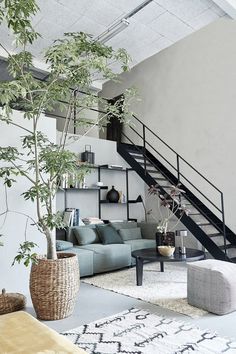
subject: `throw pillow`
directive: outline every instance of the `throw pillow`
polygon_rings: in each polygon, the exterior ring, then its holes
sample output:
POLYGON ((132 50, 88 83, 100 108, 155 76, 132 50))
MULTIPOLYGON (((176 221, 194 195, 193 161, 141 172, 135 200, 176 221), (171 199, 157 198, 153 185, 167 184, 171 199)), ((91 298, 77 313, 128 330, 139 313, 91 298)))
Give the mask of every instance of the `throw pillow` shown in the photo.
POLYGON ((78 244, 82 246, 85 245, 99 242, 99 239, 95 228, 86 227, 82 226, 82 227, 73 228, 73 231, 76 238, 78 242, 78 244))
POLYGON ((73 243, 69 242, 70 241, 56 240, 56 250, 59 251, 63 251, 69 249, 73 247, 73 243))
POLYGON ((101 242, 105 245, 108 244, 119 244, 124 243, 117 231, 109 225, 108 225, 104 224, 106 225, 96 225, 101 242))
POLYGON ((133 240, 140 239, 142 238, 141 231, 141 229, 137 227, 136 228, 122 229, 119 230, 119 233, 123 241, 133 240))

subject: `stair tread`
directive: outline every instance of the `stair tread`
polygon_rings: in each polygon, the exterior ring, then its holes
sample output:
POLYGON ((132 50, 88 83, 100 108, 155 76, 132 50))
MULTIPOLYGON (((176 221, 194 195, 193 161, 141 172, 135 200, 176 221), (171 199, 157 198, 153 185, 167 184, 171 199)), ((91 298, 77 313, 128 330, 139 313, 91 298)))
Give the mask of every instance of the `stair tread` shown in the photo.
POLYGON ((210 225, 215 226, 209 222, 202 222, 198 221, 200 222, 196 221, 196 224, 199 226, 205 226, 210 225))
MULTIPOLYGON (((229 243, 230 244, 226 244, 226 249, 236 249, 235 245, 233 245, 229 243)), ((218 247, 221 249, 224 249, 224 245, 218 247)))

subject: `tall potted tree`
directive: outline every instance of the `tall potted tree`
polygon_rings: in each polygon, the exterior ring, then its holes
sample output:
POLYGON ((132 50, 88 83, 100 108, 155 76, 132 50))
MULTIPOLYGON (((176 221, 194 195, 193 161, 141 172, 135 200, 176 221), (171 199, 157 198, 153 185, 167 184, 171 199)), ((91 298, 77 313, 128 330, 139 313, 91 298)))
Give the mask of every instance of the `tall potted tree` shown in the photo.
POLYGON ((112 79, 116 77, 109 65, 110 62, 118 61, 124 71, 128 70, 129 57, 125 50, 114 51, 112 48, 94 40, 88 35, 84 33, 66 33, 62 39, 56 41, 45 53, 44 59, 48 65, 48 74, 45 80, 38 80, 33 73, 33 56, 27 49, 40 36, 33 28, 30 21, 31 17, 39 10, 35 0, 24 0, 10 1, 6 0, 0 3, 0 19, 1 23, 5 22, 14 35, 17 47, 17 54, 11 54, 1 43, 0 46, 7 52, 8 70, 11 77, 10 81, 0 82, 0 98, 1 110, 0 121, 22 129, 22 152, 14 146, 0 147, 0 160, 6 164, 0 168, 0 176, 7 187, 11 187, 13 183, 17 182, 17 176, 24 177, 31 186, 23 193, 24 200, 31 200, 36 208, 37 219, 33 221, 38 230, 45 236, 47 244, 47 257, 40 258, 33 251, 34 243, 27 241, 20 245, 20 250, 14 261, 23 261, 26 266, 33 262, 30 279, 31 296, 38 318, 49 320, 62 318, 70 315, 73 310, 79 283, 77 258, 70 254, 63 254, 57 255, 55 244, 55 227, 60 228, 64 226, 62 216, 54 210, 53 201, 58 190, 60 177, 66 173, 72 173, 81 176, 87 172, 86 167, 77 165, 78 156, 66 149, 67 132, 72 119, 72 115, 102 102, 104 114, 100 116, 96 124, 103 124, 108 121, 111 114, 125 122, 130 119, 129 104, 133 95, 132 91, 127 91, 122 98, 122 102, 118 101, 113 105, 91 93, 91 84, 97 76, 102 79, 112 79), (65 97, 68 102, 65 123, 59 144, 52 143, 39 129, 39 122, 44 116, 45 111, 50 111, 61 102, 65 101, 65 97), (14 108, 20 108, 23 112, 22 118, 15 121, 12 114, 14 108), (31 122, 31 128, 25 127, 24 120, 31 122), (87 93, 83 96, 77 94, 78 89, 87 93))

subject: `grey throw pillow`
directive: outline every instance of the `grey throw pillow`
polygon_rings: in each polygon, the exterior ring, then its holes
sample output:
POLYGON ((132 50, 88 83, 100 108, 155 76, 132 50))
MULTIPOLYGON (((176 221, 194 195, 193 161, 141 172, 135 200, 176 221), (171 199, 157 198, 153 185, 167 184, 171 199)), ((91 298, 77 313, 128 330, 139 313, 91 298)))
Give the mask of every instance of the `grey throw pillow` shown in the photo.
POLYGON ((99 240, 96 229, 95 228, 83 227, 78 227, 73 229, 74 234, 77 240, 79 245, 85 245, 95 243, 99 243, 99 240))
POLYGON ((119 244, 124 243, 117 231, 112 227, 109 225, 96 225, 98 231, 99 237, 102 243, 106 245, 107 244, 119 244))
POLYGON ((56 240, 56 250, 59 251, 63 251, 69 249, 73 247, 73 243, 69 242, 70 241, 56 240))
POLYGON ((141 229, 137 227, 136 228, 122 229, 119 230, 119 233, 123 241, 133 240, 140 239, 142 238, 141 231, 141 229))

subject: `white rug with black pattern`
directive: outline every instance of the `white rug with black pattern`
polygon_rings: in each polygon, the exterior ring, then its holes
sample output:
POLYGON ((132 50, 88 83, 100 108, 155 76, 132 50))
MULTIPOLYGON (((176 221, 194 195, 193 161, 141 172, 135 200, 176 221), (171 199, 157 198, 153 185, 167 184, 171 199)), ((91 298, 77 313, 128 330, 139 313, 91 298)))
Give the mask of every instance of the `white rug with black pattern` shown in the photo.
POLYGON ((134 308, 89 324, 81 326, 77 328, 63 333, 67 338, 84 350, 89 354, 114 354, 118 353, 129 354, 187 354, 191 353, 202 354, 215 354, 219 353, 236 354, 236 341, 224 338, 219 336, 215 333, 207 330, 203 330, 188 324, 152 314, 144 310, 134 308))

